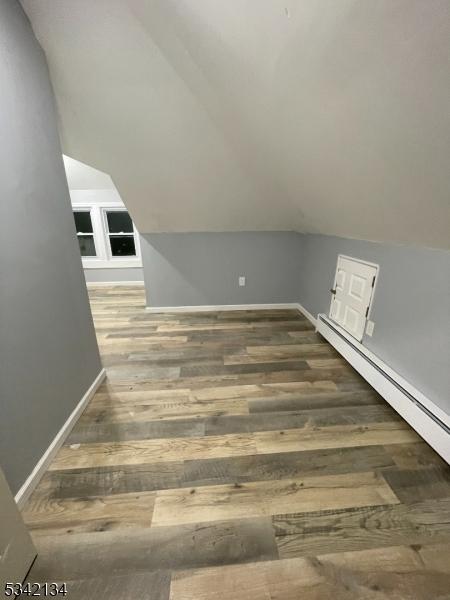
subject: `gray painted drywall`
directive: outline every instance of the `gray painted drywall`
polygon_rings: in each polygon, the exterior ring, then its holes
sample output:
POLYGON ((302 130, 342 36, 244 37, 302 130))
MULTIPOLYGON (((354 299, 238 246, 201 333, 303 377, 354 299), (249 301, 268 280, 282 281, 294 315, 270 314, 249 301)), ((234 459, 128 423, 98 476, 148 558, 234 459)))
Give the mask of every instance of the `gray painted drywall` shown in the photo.
POLYGON ((292 232, 245 232, 211 233, 141 234, 141 249, 147 294, 147 305, 152 306, 175 306, 298 302, 302 235, 292 232), (238 278, 241 274, 246 276, 246 287, 238 287, 238 278))
POLYGON ((423 248, 376 243, 321 235, 304 235, 300 303, 314 315, 329 311, 330 297, 329 289, 333 284, 338 254, 343 254, 378 264, 380 269, 372 305, 371 318, 376 325, 372 337, 364 335, 363 344, 446 412, 450 412, 450 252, 423 248))
POLYGON ((143 282, 144 277, 142 267, 136 268, 118 268, 90 269, 84 269, 84 271, 86 282, 90 283, 101 282, 101 283, 108 282, 129 282, 127 281, 143 282))
POLYGON ((176 306, 299 302, 311 313, 328 312, 330 300, 329 290, 333 283, 338 254, 343 254, 379 264, 380 268, 371 314, 375 327, 372 338, 366 335, 363 340, 364 345, 445 411, 450 412, 450 252, 416 247, 385 244, 319 235, 307 235, 288 232, 146 234, 140 237, 148 306, 176 306), (247 287, 238 287, 238 275, 247 275, 247 287))
POLYGON ((98 351, 75 234, 69 194, 62 159, 55 114, 53 96, 44 55, 18 2, 11 0, 0 0, 0 220, 3 224, 0 247, 0 462, 12 491, 16 493, 101 369, 98 351))

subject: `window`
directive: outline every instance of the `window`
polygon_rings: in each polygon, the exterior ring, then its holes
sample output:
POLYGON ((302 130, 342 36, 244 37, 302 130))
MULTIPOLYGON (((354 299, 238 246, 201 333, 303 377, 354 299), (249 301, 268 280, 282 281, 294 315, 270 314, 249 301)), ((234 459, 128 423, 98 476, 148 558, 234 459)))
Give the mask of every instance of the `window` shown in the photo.
POLYGON ((106 218, 107 232, 109 243, 111 257, 136 256, 136 249, 133 224, 131 218, 127 212, 122 210, 105 210, 106 218))
POLYGON ((134 268, 142 266, 139 239, 138 233, 128 213, 123 205, 116 202, 99 201, 91 203, 73 205, 73 211, 83 267, 87 269, 114 268, 134 268))
POLYGON ((74 217, 76 230, 80 251, 82 257, 95 257, 97 256, 90 210, 81 210, 79 211, 74 211, 74 217))

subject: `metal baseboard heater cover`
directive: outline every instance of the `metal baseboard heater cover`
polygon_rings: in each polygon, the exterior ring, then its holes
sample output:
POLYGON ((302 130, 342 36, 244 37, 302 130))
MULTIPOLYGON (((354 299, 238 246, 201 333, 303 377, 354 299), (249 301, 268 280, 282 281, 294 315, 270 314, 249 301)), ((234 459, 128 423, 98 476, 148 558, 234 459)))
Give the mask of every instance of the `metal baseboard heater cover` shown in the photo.
POLYGON ((422 437, 450 464, 450 417, 410 384, 348 334, 340 327, 323 314, 318 314, 316 330, 328 340, 336 349, 361 375, 418 433, 422 437))

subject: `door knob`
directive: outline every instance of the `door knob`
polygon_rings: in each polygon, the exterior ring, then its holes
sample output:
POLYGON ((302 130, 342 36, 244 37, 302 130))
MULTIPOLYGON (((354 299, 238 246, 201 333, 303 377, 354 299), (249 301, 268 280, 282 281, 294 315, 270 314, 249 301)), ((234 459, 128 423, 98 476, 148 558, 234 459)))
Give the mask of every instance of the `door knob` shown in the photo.
POLYGON ((334 296, 336 293, 336 289, 330 289, 330 291, 334 296))

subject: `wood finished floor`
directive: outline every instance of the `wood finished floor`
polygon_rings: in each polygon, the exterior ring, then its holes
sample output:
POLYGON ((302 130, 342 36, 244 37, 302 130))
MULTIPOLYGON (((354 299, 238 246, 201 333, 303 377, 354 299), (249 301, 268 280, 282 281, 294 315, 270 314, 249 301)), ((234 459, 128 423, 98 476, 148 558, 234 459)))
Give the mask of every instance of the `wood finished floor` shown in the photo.
POLYGON ((100 349, 108 375, 22 512, 40 553, 28 579, 32 581, 67 581, 70 600, 354 600, 441 600, 450 599, 450 469, 295 310, 275 310, 172 314, 146 313, 142 286, 91 287, 90 298, 100 349))

